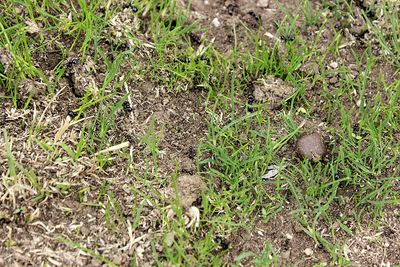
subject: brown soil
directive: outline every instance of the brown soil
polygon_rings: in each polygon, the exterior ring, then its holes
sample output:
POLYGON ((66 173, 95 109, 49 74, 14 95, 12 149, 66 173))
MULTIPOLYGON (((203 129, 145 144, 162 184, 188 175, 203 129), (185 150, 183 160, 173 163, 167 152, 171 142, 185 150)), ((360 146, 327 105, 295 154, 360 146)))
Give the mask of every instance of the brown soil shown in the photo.
MULTIPOLYGON (((155 206, 167 209, 171 201, 169 197, 174 189, 172 177, 176 172, 193 174, 196 170, 195 154, 197 146, 207 133, 205 105, 206 93, 200 90, 188 90, 173 94, 151 80, 135 77, 127 81, 123 92, 106 101, 118 102, 127 91, 130 95, 129 106, 117 113, 116 122, 108 134, 109 144, 117 145, 129 141, 130 146, 112 154, 112 164, 101 169, 95 162, 94 154, 84 154, 77 162, 63 161, 64 151, 56 161, 53 153, 40 147, 35 139, 51 143, 68 117, 69 112, 78 106, 79 100, 86 92, 83 88, 89 86, 95 93, 105 80, 104 66, 92 66, 90 59, 84 63, 74 61, 75 55, 69 55, 67 61, 71 68, 55 89, 56 95, 52 97, 41 94, 40 81, 27 80, 23 85, 21 99, 26 99, 29 92, 36 89, 34 105, 25 110, 20 107, 14 108, 8 100, 0 99, 0 125, 10 138, 7 144, 3 135, 0 139, 0 172, 2 181, 0 185, 0 266, 26 266, 46 263, 57 266, 101 266, 102 262, 88 252, 63 243, 60 239, 68 239, 92 249, 120 266, 130 266, 133 255, 138 266, 154 265, 151 249, 162 250, 162 245, 156 242, 165 234, 160 224, 163 215, 155 206), (9 148, 18 165, 15 177, 11 177, 6 158, 9 148), (159 156, 157 166, 151 159, 151 151, 146 143, 151 141, 155 137, 159 156), (113 204, 119 206, 121 214, 113 213, 111 222, 104 211, 112 209, 113 204), (39 134, 32 134, 30 126, 39 124, 43 127, 39 134), (115 198, 112 202, 101 194, 105 187, 115 198), (30 169, 34 172, 42 192, 35 188, 30 169), (137 228, 132 228, 135 215, 140 218, 137 228), (150 202, 140 193, 155 196, 150 202), (38 202, 31 202, 37 196, 45 197, 38 202), (132 155, 133 162, 128 161, 127 153, 132 155), (112 224, 118 225, 118 229, 113 229, 112 224), (133 213, 140 208, 141 214, 133 213), (150 186, 144 187, 143 180, 150 186), (150 131, 154 136, 147 136, 150 131)), ((234 47, 234 38, 238 43, 247 42, 246 29, 262 31, 266 42, 282 42, 273 21, 279 21, 284 17, 276 1, 270 1, 268 6, 261 5, 256 0, 214 1, 193 0, 191 7, 191 20, 199 19, 200 27, 211 28, 202 38, 214 42, 217 49, 228 54, 234 47), (216 18, 220 21, 218 27, 212 21, 216 18)), ((229 265, 240 253, 250 251, 259 254, 269 242, 281 257, 281 265, 310 266, 317 263, 329 262, 329 254, 316 246, 314 241, 304 233, 293 218, 286 214, 277 216, 267 223, 258 222, 250 227, 249 231, 241 230, 228 238, 232 248, 226 256, 226 261, 229 265)), ((348 243, 347 257, 357 262, 362 266, 385 263, 400 263, 398 242, 399 238, 398 211, 394 210, 388 218, 388 226, 377 231, 366 228, 354 236, 348 243)), ((337 62, 339 66, 355 64, 350 47, 341 50, 338 58, 328 57, 325 71, 330 71, 332 79, 327 82, 332 89, 339 86, 341 77, 337 67, 329 62, 337 62)), ((62 59, 62 55, 57 49, 36 56, 35 63, 50 79, 54 78, 53 70, 62 59)), ((81 125, 77 117, 53 146, 62 151, 59 145, 62 141, 71 146, 78 144, 81 125)), ((322 84, 312 84, 304 96, 315 104, 322 101, 322 84)), ((327 111, 315 109, 312 113, 314 118, 304 125, 309 129, 323 127, 318 125, 328 117, 327 111)), ((383 62, 380 70, 373 69, 374 75, 382 74, 388 82, 398 78, 393 67, 383 62)), ((188 181, 188 187, 195 187, 185 207, 192 205, 198 197, 201 182, 193 184, 188 181)), ((303 29, 302 39, 311 42, 315 37, 315 29, 303 29)), ((6 50, 0 50, 0 59, 8 70, 11 62, 6 50)), ((332 29, 327 29, 324 35, 327 39, 319 45, 322 51, 332 38, 332 29)), ((274 94, 280 102, 292 95, 289 89, 274 94)), ((309 75, 318 75, 312 63, 300 69, 309 75)), ((371 82, 366 93, 367 99, 372 98, 378 87, 371 82)), ((288 8, 298 6, 299 0, 278 1, 288 8)), ((120 78, 133 66, 126 65, 121 69, 120 78)), ((363 44, 359 43, 351 48, 361 50, 363 44)), ((94 114, 100 107, 93 107, 90 114, 94 114)), ((347 103, 349 107, 356 105, 356 101, 347 103)), ((121 14, 125 22, 130 19, 121 14)), ((354 38, 349 32, 348 39, 354 38)), ((65 46, 71 42, 66 39, 65 46)), ((81 119, 90 120, 82 115, 81 119)), ((316 9, 320 6, 316 0, 316 9)), ((249 261, 241 264, 250 265, 249 261)))
MULTIPOLYGON (((242 230, 237 233, 229 240, 233 250, 226 257, 227 262, 234 262, 235 258, 242 253, 250 251, 255 253, 258 256, 262 255, 264 248, 270 243, 279 257, 278 266, 312 266, 319 263, 329 262, 329 254, 323 249, 318 247, 316 243, 308 236, 304 233, 301 225, 288 215, 278 215, 266 223, 258 222, 248 231, 242 230)), ((246 266, 251 265, 251 258, 241 262, 246 266)))
POLYGON ((180 197, 180 199, 181 203, 184 208, 188 208, 201 196, 201 192, 205 190, 205 183, 203 182, 203 178, 197 175, 182 175, 177 178, 177 185, 180 197))

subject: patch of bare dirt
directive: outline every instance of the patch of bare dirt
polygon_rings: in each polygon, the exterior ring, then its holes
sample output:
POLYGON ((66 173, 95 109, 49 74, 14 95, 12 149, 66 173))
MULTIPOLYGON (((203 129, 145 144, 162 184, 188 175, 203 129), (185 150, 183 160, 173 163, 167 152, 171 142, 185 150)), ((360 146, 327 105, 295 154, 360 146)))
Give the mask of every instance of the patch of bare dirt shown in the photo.
POLYGON ((344 253, 346 257, 360 266, 395 266, 400 264, 400 230, 399 225, 400 213, 398 208, 389 210, 385 215, 383 221, 383 225, 378 228, 370 227, 361 227, 353 237, 346 241, 346 244, 344 248, 344 253))
POLYGON ((296 90, 296 88, 287 84, 282 80, 270 75, 264 78, 261 78, 254 82, 254 92, 253 92, 255 100, 261 102, 268 102, 268 108, 274 109, 280 106, 282 102, 288 99, 296 90))
MULTIPOLYGON (((248 44, 250 47, 255 45, 249 42, 247 34, 249 30, 254 31, 261 30, 261 32, 276 32, 275 21, 280 21, 284 16, 283 12, 279 9, 278 4, 282 4, 288 7, 295 7, 299 1, 281 1, 278 3, 274 1, 263 1, 253 0, 249 1, 237 0, 225 1, 219 0, 215 1, 199 0, 191 1, 190 11, 190 19, 199 21, 200 28, 208 28, 209 30, 203 37, 213 42, 216 48, 220 51, 230 53, 235 46, 235 42, 238 44, 248 44)), ((181 1, 183 6, 187 6, 189 1, 181 1)))
MULTIPOLYGON (((196 167, 195 160, 197 145, 201 139, 205 137, 207 126, 205 108, 206 93, 201 91, 186 91, 176 94, 169 93, 163 88, 154 84, 150 81, 134 81, 126 85, 131 96, 131 101, 128 108, 119 117, 116 122, 118 135, 122 140, 128 137, 132 138, 131 141, 137 145, 145 146, 153 138, 157 143, 157 147, 160 158, 157 166, 159 174, 168 175, 174 172, 178 163, 180 171, 191 173, 196 172, 196 167)), ((151 153, 145 149, 144 153, 151 153)), ((142 159, 133 156, 139 160, 144 160, 142 159)), ((144 164, 142 168, 147 168, 144 164)))
MULTIPOLYGON (((329 254, 325 251, 317 246, 313 240, 304 233, 301 225, 288 215, 278 215, 265 223, 259 222, 252 226, 249 231, 241 230, 229 239, 232 249, 226 257, 226 262, 233 262, 237 256, 245 252, 252 252, 259 256, 261 256, 265 247, 270 243, 277 254, 279 258, 278 266, 286 266, 290 265, 299 266, 312 266, 319 263, 329 263, 329 254)), ((240 262, 245 266, 252 266, 251 259, 247 259, 246 262, 240 262)))

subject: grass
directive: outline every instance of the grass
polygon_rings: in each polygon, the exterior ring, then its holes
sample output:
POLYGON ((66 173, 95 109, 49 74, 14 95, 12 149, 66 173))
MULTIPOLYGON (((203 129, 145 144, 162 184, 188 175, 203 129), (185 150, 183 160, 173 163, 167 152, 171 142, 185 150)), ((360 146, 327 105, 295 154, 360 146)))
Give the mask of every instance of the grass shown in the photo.
MULTIPOLYGON (((250 232, 260 223, 267 227, 277 216, 288 216, 298 223, 313 245, 319 246, 327 253, 329 263, 344 266, 351 264, 344 251, 346 240, 355 236, 359 227, 373 228, 380 223, 387 209, 398 206, 400 201, 396 185, 399 181, 399 115, 400 81, 394 77, 399 74, 398 13, 390 3, 384 1, 378 10, 382 10, 380 24, 373 22, 370 11, 362 10, 372 38, 364 38, 364 46, 345 47, 345 29, 338 29, 326 14, 352 19, 354 1, 338 1, 333 7, 323 1, 321 10, 314 12, 312 2, 305 0, 293 11, 280 6, 285 17, 277 26, 277 41, 271 45, 261 30, 250 29, 244 24, 236 26, 246 37, 246 43, 235 42, 229 55, 222 53, 204 38, 195 38, 208 31, 189 19, 188 10, 181 10, 175 1, 162 0, 143 1, 124 7, 103 0, 89 1, 24 1, 8 0, 0 4, 0 54, 11 61, 0 61, 0 86, 5 93, 0 100, 9 103, 18 110, 35 112, 34 119, 22 114, 25 124, 22 141, 30 144, 16 147, 19 125, 10 124, 0 140, 7 165, 0 193, 1 204, 11 201, 33 201, 35 207, 51 199, 77 201, 81 207, 97 213, 96 226, 101 225, 109 240, 129 238, 126 245, 135 249, 125 264, 115 262, 116 249, 107 252, 107 239, 89 241, 80 235, 50 236, 51 241, 80 251, 111 266, 125 265, 134 266, 154 258, 154 266, 212 266, 231 265, 278 266, 281 262, 280 249, 266 239, 261 251, 240 251, 230 263, 225 261, 237 244, 227 242, 241 231, 250 232), (154 95, 169 100, 193 94, 203 113, 207 134, 194 144, 196 172, 202 176, 207 185, 196 205, 200 210, 199 228, 188 228, 186 219, 190 217, 179 201, 172 201, 164 189, 171 188, 178 197, 177 186, 170 186, 183 170, 177 160, 168 175, 161 173, 169 156, 164 139, 171 129, 161 119, 151 118, 152 104, 137 113, 131 102, 141 94, 146 96, 140 100, 151 102, 154 95), (278 109, 270 111, 267 103, 251 102, 248 97, 254 81, 269 74, 284 80, 299 89, 278 109), (325 161, 315 163, 299 159, 292 150, 298 137, 318 127, 326 132, 329 155, 325 161), (77 77, 83 73, 96 79, 84 95, 68 100, 64 98, 67 90, 60 92, 60 85, 66 76, 77 77), (21 153, 30 158, 29 153, 37 153, 36 159, 57 167, 53 177, 46 176, 33 158, 30 163, 21 163, 21 153), (61 60, 50 70, 46 70, 37 62, 50 51, 56 51, 61 60), (272 164, 280 166, 279 174, 271 181, 261 178, 272 164), (37 94, 23 85, 27 81, 34 84, 43 83, 46 90, 37 94), (354 59, 354 67, 341 63, 343 46, 354 59), (395 70, 390 79, 386 73, 375 73, 381 65, 392 66, 395 70), (307 73, 300 67, 309 62, 316 64, 319 73, 307 73), (321 50, 324 39, 323 30, 331 29, 333 36, 321 50), (318 33, 306 40, 304 36, 308 26, 318 33), (142 243, 140 237, 150 243, 143 252, 137 246, 142 243), (145 82, 155 85, 152 92, 146 92, 145 82), (325 68, 333 61, 340 63, 337 68, 325 68), (341 84, 331 85, 331 77, 337 77, 341 84), (59 179, 57 171, 71 174, 59 179), (144 126, 137 128, 139 117, 144 126), (91 67, 78 69, 89 62, 91 67), (35 192, 34 196, 29 195, 29 187, 35 192), (123 143, 130 141, 129 150, 123 143), (198 89, 206 94, 197 94, 198 89)), ((69 216, 77 216, 78 210, 63 208, 69 216)), ((37 218, 26 209, 29 223, 37 218)), ((7 243, 12 249, 17 241, 9 238, 7 243)), ((176 137, 180 134, 177 123, 174 130, 176 137)))

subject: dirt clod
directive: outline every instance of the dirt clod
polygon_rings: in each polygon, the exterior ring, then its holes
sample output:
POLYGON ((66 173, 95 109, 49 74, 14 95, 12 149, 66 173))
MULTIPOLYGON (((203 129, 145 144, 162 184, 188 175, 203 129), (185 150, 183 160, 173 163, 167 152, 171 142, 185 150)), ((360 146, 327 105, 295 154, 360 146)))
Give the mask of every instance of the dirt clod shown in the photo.
POLYGON ((179 191, 180 199, 181 203, 184 208, 188 208, 199 198, 201 193, 205 188, 205 184, 200 176, 196 175, 182 175, 177 178, 177 186, 179 191))
POLYGON ((323 139, 318 133, 314 133, 303 136, 297 142, 296 149, 299 154, 304 158, 307 158, 313 161, 318 161, 322 159, 325 155, 327 152, 326 148, 324 144, 323 139))
POLYGON ((274 109, 280 106, 282 102, 286 100, 295 92, 295 88, 285 83, 282 79, 275 77, 271 75, 264 78, 257 80, 254 85, 254 97, 256 101, 264 102, 268 102, 270 109, 274 109))

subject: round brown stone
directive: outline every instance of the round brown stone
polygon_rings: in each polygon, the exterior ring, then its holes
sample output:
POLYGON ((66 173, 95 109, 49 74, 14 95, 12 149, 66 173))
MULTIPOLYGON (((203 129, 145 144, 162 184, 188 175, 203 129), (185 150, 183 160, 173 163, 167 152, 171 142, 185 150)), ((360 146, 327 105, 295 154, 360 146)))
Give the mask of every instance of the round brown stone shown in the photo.
POLYGON ((305 135, 300 138, 297 142, 296 147, 296 149, 299 155, 300 155, 304 158, 306 158, 313 161, 318 161, 322 159, 323 157, 327 152, 327 151, 322 138, 318 133, 314 133, 306 135, 305 135))

